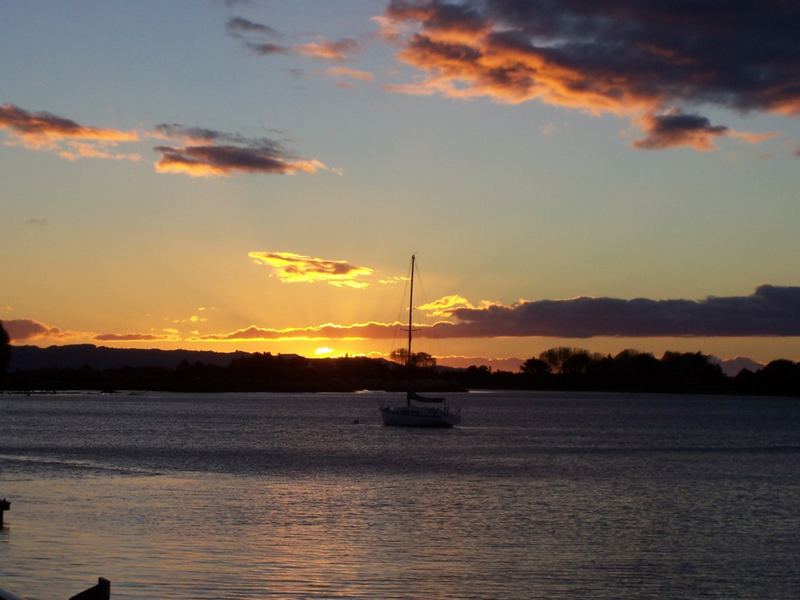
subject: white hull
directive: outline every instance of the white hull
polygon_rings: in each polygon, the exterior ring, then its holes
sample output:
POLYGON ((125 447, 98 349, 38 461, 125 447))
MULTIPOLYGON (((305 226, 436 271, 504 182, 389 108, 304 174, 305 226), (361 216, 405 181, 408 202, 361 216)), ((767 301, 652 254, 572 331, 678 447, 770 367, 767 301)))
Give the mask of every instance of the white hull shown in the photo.
POLYGON ((383 407, 380 409, 384 425, 389 426, 416 427, 440 427, 444 428, 456 426, 460 421, 460 413, 448 409, 421 407, 409 406, 411 407, 402 406, 400 407, 383 407))

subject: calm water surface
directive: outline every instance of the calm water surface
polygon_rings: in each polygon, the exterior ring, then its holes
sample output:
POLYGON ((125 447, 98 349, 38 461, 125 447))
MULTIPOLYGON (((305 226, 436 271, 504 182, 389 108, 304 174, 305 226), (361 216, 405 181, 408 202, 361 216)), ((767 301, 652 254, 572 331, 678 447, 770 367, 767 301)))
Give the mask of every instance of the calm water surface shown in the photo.
POLYGON ((277 394, 184 395, 151 393, 135 395, 0 396, 0 494, 13 502, 0 537, 0 586, 32 600, 63 599, 94 583, 100 574, 112 580, 112 599, 230 598, 797 598, 800 588, 797 540, 800 533, 800 402, 778 399, 693 396, 525 393, 456 394, 451 401, 463 409, 464 426, 439 432, 380 427, 377 406, 384 394, 281 395, 277 394))

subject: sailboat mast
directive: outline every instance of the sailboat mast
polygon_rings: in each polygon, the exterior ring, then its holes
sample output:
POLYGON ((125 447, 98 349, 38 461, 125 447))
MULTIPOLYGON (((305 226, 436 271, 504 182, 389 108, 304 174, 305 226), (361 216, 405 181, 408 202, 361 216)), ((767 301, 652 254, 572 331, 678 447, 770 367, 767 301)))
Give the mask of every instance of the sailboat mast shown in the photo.
POLYGON ((415 260, 415 255, 412 255, 411 266, 410 296, 409 301, 409 314, 408 337, 408 344, 406 365, 409 369, 412 364, 412 335, 413 313, 413 298, 414 282, 415 260))

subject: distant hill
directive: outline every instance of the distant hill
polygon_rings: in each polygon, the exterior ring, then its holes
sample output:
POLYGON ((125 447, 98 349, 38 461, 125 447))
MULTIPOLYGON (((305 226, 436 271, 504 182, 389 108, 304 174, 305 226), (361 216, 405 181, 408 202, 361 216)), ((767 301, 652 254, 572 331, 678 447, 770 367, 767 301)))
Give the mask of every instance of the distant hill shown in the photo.
POLYGON ((749 371, 756 372, 763 368, 764 365, 746 357, 738 357, 724 360, 714 356, 710 356, 710 361, 714 364, 718 364, 726 375, 730 377, 735 377, 738 373, 744 369, 748 369, 749 371))
POLYGON ((210 351, 113 348, 86 344, 76 345, 52 346, 45 348, 33 346, 12 346, 9 372, 20 370, 31 370, 47 368, 80 368, 86 366, 99 370, 126 367, 149 367, 176 368, 183 360, 192 363, 201 362, 208 365, 226 367, 233 358, 247 356, 251 353, 237 352, 225 353, 210 351))

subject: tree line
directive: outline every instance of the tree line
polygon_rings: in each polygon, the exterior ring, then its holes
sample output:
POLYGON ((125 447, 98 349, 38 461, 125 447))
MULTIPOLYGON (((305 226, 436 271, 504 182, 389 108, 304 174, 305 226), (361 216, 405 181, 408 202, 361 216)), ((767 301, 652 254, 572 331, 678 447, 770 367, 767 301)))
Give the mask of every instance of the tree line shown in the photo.
POLYGON ((613 356, 594 353, 581 348, 559 347, 549 349, 523 363, 519 372, 496 370, 483 366, 455 369, 437 366, 435 358, 425 353, 413 354, 409 361, 404 350, 392 352, 393 361, 362 357, 318 358, 260 353, 234 356, 226 366, 183 360, 175 367, 129 367, 96 369, 87 365, 80 368, 45 368, 5 372, 12 349, 0 324, 0 389, 21 391, 78 389, 97 390, 149 390, 194 392, 259 391, 294 392, 377 390, 402 391, 412 385, 416 391, 458 391, 471 389, 564 390, 688 393, 719 393, 800 396, 800 364, 779 358, 757 371, 742 370, 736 377, 728 377, 708 356, 701 353, 666 352, 661 358, 634 350, 625 350, 613 356))

